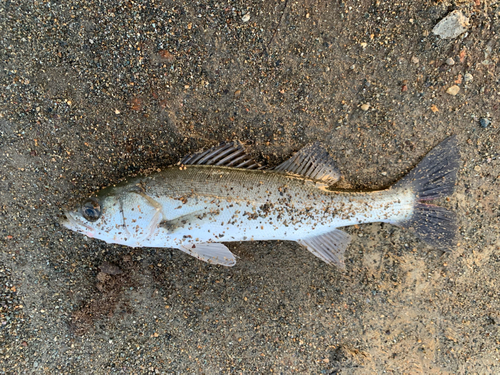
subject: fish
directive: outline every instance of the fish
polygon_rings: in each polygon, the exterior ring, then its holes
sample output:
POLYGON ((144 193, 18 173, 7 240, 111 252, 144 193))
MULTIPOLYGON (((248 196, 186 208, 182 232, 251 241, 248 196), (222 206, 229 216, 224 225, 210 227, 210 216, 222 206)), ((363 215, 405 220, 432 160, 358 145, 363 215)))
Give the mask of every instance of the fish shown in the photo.
POLYGON ((245 241, 278 240, 295 241, 326 263, 345 269, 345 254, 352 237, 341 228, 359 224, 379 222, 410 229, 425 242, 442 251, 451 251, 455 245, 457 222, 455 212, 429 202, 452 195, 457 179, 460 157, 456 136, 451 136, 435 147, 403 178, 387 189, 371 191, 351 191, 334 188, 341 178, 341 174, 330 154, 318 143, 309 144, 277 167, 266 169, 253 160, 240 141, 224 143, 211 149, 186 156, 180 163, 151 174, 133 177, 99 191, 71 210, 66 211, 61 223, 68 229, 105 242, 135 247, 176 248, 205 262, 226 266, 235 266, 237 257, 223 243, 245 241))

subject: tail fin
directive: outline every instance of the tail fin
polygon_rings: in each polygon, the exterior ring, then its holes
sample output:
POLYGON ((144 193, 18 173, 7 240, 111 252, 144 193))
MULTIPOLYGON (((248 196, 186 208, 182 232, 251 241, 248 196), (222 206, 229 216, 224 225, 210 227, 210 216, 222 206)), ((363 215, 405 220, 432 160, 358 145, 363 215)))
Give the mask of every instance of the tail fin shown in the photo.
POLYGON ((452 195, 456 181, 460 158, 456 136, 452 136, 447 139, 430 151, 418 165, 404 178, 395 184, 393 188, 406 189, 412 190, 415 194, 416 198, 413 212, 410 219, 397 225, 411 229, 425 242, 444 251, 451 250, 454 244, 457 230, 456 218, 454 213, 442 207, 423 203, 422 202, 436 199, 452 195))

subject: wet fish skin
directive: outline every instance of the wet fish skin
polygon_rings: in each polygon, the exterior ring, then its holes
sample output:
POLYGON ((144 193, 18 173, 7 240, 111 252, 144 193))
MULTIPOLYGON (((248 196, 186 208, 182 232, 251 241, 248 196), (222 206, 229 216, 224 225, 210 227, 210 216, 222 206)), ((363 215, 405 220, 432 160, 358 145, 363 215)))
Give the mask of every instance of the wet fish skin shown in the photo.
POLYGON ((203 260, 224 265, 233 265, 236 259, 221 242, 257 240, 290 240, 299 242, 324 261, 343 267, 343 254, 350 240, 349 236, 337 227, 373 222, 384 222, 411 227, 415 217, 419 217, 418 234, 425 236, 431 226, 442 226, 442 232, 436 234, 438 245, 452 241, 455 228, 453 215, 441 208, 436 211, 421 202, 418 189, 425 191, 432 190, 431 199, 445 189, 447 193, 456 178, 457 154, 452 148, 456 141, 450 140, 437 147, 437 151, 444 149, 439 160, 435 161, 440 168, 430 168, 431 157, 424 158, 419 169, 438 170, 438 176, 416 176, 414 172, 407 181, 398 183, 395 188, 370 192, 349 192, 328 190, 326 185, 336 179, 334 163, 318 149, 304 149, 295 161, 283 163, 285 170, 258 170, 209 165, 174 166, 152 175, 134 178, 116 186, 103 189, 88 206, 91 213, 95 204, 100 209, 99 218, 93 222, 86 219, 81 209, 66 213, 67 220, 62 223, 70 229, 107 242, 133 246, 177 248, 203 260), (417 183, 437 177, 438 183, 424 188, 417 183), (319 157, 312 160, 308 152, 319 157))

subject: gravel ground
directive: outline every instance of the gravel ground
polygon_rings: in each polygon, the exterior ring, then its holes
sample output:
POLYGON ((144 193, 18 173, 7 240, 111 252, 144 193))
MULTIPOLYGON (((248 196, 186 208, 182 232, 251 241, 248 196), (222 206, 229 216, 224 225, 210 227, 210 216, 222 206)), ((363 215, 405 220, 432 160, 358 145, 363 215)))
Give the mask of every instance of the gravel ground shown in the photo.
POLYGON ((499 206, 500 199, 499 68, 500 2, 490 1, 235 1, 94 1, 17 0, 0 2, 0 373, 10 374, 281 373, 327 374, 414 373, 500 373, 500 306, 497 279, 500 273, 499 206), (249 144, 257 158, 272 167, 309 142, 321 140, 344 174, 343 186, 361 189, 386 187, 399 179, 435 145, 451 134, 457 134, 463 159, 455 195, 442 203, 457 212, 460 222, 459 244, 452 253, 443 253, 417 240, 412 233, 389 225, 371 224, 347 229, 355 237, 348 251, 346 272, 328 266, 292 242, 266 242, 229 244, 240 261, 231 269, 204 264, 176 250, 133 249, 89 239, 61 228, 57 220, 63 209, 98 189, 134 174, 170 165, 194 150, 237 138, 249 144), (431 31, 440 20, 456 8, 469 18, 468 30, 455 38, 442 40, 431 31))

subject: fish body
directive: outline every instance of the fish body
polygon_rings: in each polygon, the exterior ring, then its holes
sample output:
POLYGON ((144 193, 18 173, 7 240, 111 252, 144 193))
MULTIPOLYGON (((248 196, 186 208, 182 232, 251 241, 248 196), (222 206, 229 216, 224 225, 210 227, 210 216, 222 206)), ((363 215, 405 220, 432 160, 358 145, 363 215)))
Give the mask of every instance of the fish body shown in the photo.
POLYGON ((455 182, 458 163, 458 151, 453 151, 456 142, 452 138, 436 148, 437 160, 431 164, 436 155, 428 155, 409 177, 389 189, 369 192, 354 192, 329 190, 328 186, 336 182, 340 176, 329 155, 317 144, 305 148, 289 160, 272 170, 257 169, 255 164, 243 154, 241 145, 225 145, 184 159, 184 163, 147 176, 137 177, 103 190, 85 202, 80 209, 66 213, 67 219, 62 223, 68 228, 105 241, 135 247, 152 247, 177 248, 205 261, 229 266, 235 264, 234 255, 220 242, 264 240, 289 240, 298 242, 324 261, 343 267, 344 252, 350 240, 349 235, 337 228, 364 223, 383 222, 404 226, 417 226, 416 231, 425 239, 442 247, 448 247, 456 231, 453 214, 441 207, 426 205, 421 201, 449 195, 455 182))

